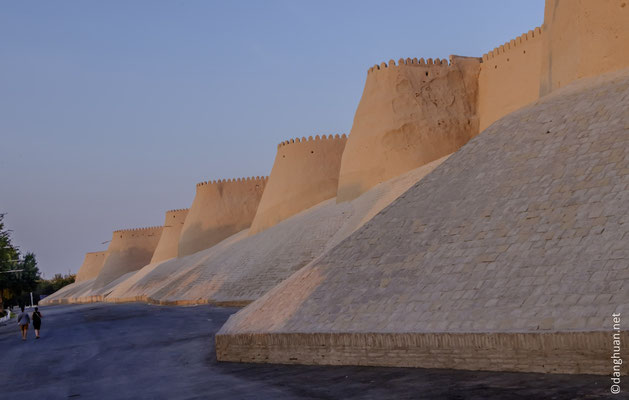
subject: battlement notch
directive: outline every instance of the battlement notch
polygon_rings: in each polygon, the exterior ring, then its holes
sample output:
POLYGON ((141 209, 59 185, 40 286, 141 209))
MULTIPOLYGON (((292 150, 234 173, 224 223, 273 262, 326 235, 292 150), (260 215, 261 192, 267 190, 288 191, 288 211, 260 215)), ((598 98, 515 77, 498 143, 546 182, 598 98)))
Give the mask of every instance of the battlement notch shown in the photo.
POLYGON ((482 61, 485 62, 501 55, 506 54, 510 51, 517 49, 521 45, 526 43, 529 41, 539 39, 541 38, 543 32, 541 27, 536 27, 536 28, 527 32, 512 40, 501 45, 486 53, 482 57, 482 61))
POLYGON ((278 148, 289 145, 297 143, 301 143, 322 140, 343 140, 347 139, 347 135, 345 133, 341 134, 334 134, 324 135, 326 134, 321 135, 309 136, 308 138, 304 137, 300 139, 299 137, 280 142, 277 146, 278 148))
POLYGON ((151 231, 157 231, 162 229, 162 226, 150 226, 152 227, 131 228, 114 230, 113 232, 114 234, 119 233, 135 233, 133 232, 140 233, 147 233, 151 231))
POLYGON ((186 208, 182 209, 174 209, 166 211, 166 213, 177 213, 187 211, 189 211, 189 208, 186 208))
POLYGON ((397 62, 397 66, 395 60, 391 59, 388 63, 383 62, 379 65, 377 64, 372 67, 368 69, 368 73, 383 70, 389 68, 404 66, 425 67, 446 67, 451 66, 451 58, 447 59, 441 59, 437 58, 433 60, 432 58, 418 58, 400 58, 397 62))
POLYGON ((204 181, 196 184, 197 189, 202 186, 211 185, 231 183, 249 183, 255 181, 265 182, 268 178, 268 176, 253 176, 251 177, 234 178, 226 179, 221 179, 208 181, 204 181))

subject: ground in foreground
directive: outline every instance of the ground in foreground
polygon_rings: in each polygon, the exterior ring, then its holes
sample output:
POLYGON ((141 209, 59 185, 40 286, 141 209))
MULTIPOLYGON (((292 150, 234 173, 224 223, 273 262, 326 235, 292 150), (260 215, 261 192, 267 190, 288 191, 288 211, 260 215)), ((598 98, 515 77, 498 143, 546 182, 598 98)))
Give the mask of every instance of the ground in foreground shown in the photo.
POLYGON ((31 326, 27 342, 21 342, 15 320, 0 328, 0 349, 3 372, 0 376, 1 398, 30 398, 47 399, 76 398, 141 399, 145 398, 184 399, 206 398, 219 399, 363 399, 511 399, 550 398, 554 399, 591 398, 606 398, 609 394, 609 378, 601 376, 553 375, 393 368, 300 366, 224 363, 217 363, 214 350, 214 335, 236 309, 207 306, 183 307, 154 306, 143 304, 91 304, 83 305, 48 307, 43 309, 42 339, 36 340, 31 326))

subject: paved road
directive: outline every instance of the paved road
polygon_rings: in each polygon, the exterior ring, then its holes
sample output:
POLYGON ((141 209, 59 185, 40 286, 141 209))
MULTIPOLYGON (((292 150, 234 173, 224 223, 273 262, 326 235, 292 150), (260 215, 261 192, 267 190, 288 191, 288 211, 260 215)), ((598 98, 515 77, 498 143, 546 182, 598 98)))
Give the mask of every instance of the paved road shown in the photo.
POLYGON ((14 320, 8 325, 0 327, 0 395, 1 399, 233 399, 540 399, 607 398, 609 377, 476 372, 394 368, 294 366, 226 363, 218 363, 214 356, 213 335, 236 309, 206 306, 186 307, 165 307, 140 304, 104 305, 83 305, 47 307, 43 309, 42 339, 34 340, 34 332, 30 329, 28 342, 21 342, 14 320))

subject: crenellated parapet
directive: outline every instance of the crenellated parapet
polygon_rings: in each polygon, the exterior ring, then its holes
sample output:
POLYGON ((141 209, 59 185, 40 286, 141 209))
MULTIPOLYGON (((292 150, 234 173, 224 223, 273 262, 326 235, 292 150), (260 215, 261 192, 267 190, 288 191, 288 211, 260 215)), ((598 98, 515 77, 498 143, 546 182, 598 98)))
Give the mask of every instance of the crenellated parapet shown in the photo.
POLYGON ((512 40, 503 44, 484 54, 483 53, 482 59, 484 63, 495 58, 501 55, 507 55, 512 51, 521 50, 526 51, 526 46, 530 41, 537 40, 541 40, 542 32, 542 27, 537 27, 533 30, 531 30, 512 40))
POLYGON ((178 243, 178 258, 187 255, 209 248, 230 236, 242 230, 249 228, 254 217, 267 182, 267 177, 256 176, 254 177, 223 179, 201 182, 196 185, 196 194, 192 205, 185 220, 178 243))
POLYGON ((130 228, 124 229, 120 229, 113 231, 114 237, 116 234, 147 235, 148 235, 156 233, 161 233, 162 226, 150 226, 152 227, 130 228))
POLYGON ((339 140, 348 138, 346 134, 338 134, 332 135, 334 134, 325 135, 321 135, 309 136, 308 138, 304 137, 300 138, 294 138, 284 141, 280 142, 277 147, 280 148, 280 147, 292 144, 312 141, 325 140, 339 140))
POLYGON ((294 215, 323 201, 336 196, 341 158, 348 138, 346 134, 318 135, 287 140, 282 142, 278 145, 275 161, 266 188, 250 230, 251 235, 266 229, 294 215))
POLYGON ((372 67, 368 69, 368 73, 370 73, 398 66, 405 66, 428 67, 445 67, 450 66, 451 62, 447 59, 443 59, 435 58, 434 60, 431 58, 423 59, 425 58, 405 58, 400 58, 396 64, 395 60, 391 59, 388 63, 382 62, 381 64, 377 64, 372 67))
POLYGON ((175 214, 189 211, 189 208, 185 208, 183 209, 174 209, 166 211, 167 214, 175 214))
POLYGON ((237 178, 221 179, 201 182, 196 184, 196 188, 207 185, 211 185, 239 183, 250 183, 256 181, 260 183, 264 183, 268 177, 260 176, 253 177, 247 177, 237 178))
POLYGON ((369 69, 362 97, 355 115, 352 128, 342 160, 340 172, 337 201, 352 200, 376 185, 440 158, 457 150, 478 132, 478 121, 476 105, 480 58, 452 56, 448 59, 407 58, 380 64, 369 69))
POLYGON ((344 144, 348 137, 348 135, 344 133, 340 134, 318 135, 298 138, 300 137, 293 138, 280 142, 277 146, 278 151, 287 151, 296 150, 298 147, 303 148, 311 148, 331 146, 338 146, 344 144))
POLYGON ((479 78, 479 95, 478 102, 480 126, 480 132, 500 118, 538 99, 539 95, 540 74, 542 63, 543 31, 541 27, 537 27, 483 55, 479 78))

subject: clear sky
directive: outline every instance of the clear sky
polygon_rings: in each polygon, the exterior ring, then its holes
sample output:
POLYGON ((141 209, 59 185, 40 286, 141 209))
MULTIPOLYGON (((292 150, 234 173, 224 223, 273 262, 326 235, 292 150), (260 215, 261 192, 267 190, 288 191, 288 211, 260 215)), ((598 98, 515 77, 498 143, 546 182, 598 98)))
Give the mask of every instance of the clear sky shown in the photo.
POLYGON ((35 252, 44 275, 78 270, 85 252, 103 250, 115 229, 162 225, 165 210, 190 207, 198 181, 269 174, 278 142, 286 139, 317 134, 349 133, 368 67, 400 57, 447 58, 450 54, 478 56, 543 23, 544 0, 334 1, 156 1, 41 1, 1 1, 0 9, 0 212, 7 213, 6 221, 20 250, 35 252))

